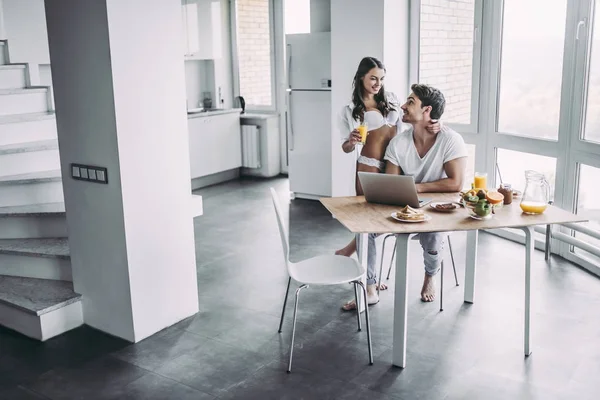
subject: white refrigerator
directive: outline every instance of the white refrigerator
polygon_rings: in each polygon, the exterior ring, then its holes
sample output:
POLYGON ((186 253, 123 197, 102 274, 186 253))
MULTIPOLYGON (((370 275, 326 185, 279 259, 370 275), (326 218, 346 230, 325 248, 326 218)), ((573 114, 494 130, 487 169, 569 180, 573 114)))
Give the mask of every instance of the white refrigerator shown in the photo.
POLYGON ((325 196, 331 196, 332 157, 331 150, 332 137, 331 82, 331 35, 327 32, 304 34, 286 34, 287 77, 288 81, 286 124, 289 185, 293 196, 298 198, 315 199, 325 196))

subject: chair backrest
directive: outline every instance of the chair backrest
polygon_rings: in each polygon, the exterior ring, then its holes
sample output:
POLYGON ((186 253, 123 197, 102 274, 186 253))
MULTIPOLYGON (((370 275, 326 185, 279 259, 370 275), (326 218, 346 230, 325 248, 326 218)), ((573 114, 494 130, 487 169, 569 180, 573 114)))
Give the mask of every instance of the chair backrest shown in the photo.
POLYGON ((273 203, 275 209, 279 230, 286 263, 286 268, 288 267, 289 259, 289 237, 284 223, 283 216, 279 202, 278 196, 275 190, 271 187, 270 189, 273 203))

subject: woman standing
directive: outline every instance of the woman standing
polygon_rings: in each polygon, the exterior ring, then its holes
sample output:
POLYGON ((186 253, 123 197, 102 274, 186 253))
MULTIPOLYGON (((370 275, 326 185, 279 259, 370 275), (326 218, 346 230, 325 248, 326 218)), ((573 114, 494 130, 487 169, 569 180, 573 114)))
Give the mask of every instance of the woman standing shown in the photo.
MULTIPOLYGON (((385 166, 383 159, 387 147, 390 141, 397 133, 398 129, 402 130, 402 123, 399 100, 394 93, 386 92, 383 85, 386 71, 382 62, 373 57, 365 57, 361 61, 355 74, 352 87, 352 102, 342 109, 339 122, 343 151, 347 153, 353 152, 357 144, 361 142, 361 136, 358 130, 359 125, 366 124, 368 131, 368 135, 357 160, 356 171, 372 172, 376 173, 384 172, 385 166)), ((376 288, 376 275, 375 268, 376 256, 375 235, 369 235, 367 262, 367 292, 369 304, 376 304, 379 300, 376 288)), ((335 252, 336 255, 351 256, 356 250, 356 238, 345 247, 335 252)), ((343 305, 343 310, 352 310, 356 308, 354 300, 343 305)), ((357 174, 355 183, 357 196, 363 193, 357 174)), ((430 127, 431 133, 437 133, 440 129, 439 123, 435 122, 430 127)), ((381 284, 381 290, 387 289, 387 285, 381 284)))

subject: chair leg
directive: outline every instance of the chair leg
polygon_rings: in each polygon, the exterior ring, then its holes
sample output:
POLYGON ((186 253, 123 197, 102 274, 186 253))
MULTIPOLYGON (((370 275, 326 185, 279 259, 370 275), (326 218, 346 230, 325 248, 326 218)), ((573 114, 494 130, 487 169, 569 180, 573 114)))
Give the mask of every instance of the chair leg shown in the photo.
POLYGON ((453 252, 450 237, 450 235, 448 235, 447 239, 450 252, 450 253, 452 264, 454 275, 456 286, 459 286, 459 282, 457 276, 457 274, 453 252))
MULTIPOLYGON (((383 264, 383 260, 385 252, 385 245, 388 238, 391 237, 396 236, 393 234, 390 234, 386 235, 383 241, 381 259, 379 272, 378 279, 377 292, 379 296, 382 277, 383 264)), ((393 259, 393 254, 392 257, 393 259)))
POLYGON ((279 326, 278 332, 281 333, 282 331, 282 326, 283 324, 285 311, 287 303, 288 297, 291 281, 291 276, 288 280, 288 282, 285 296, 282 310, 280 323, 279 326))
POLYGON ((354 283, 355 300, 357 315, 358 331, 360 331, 362 330, 361 325, 360 313, 359 300, 358 288, 356 283, 354 283))
POLYGON ((443 311, 443 292, 444 272, 444 263, 443 258, 441 262, 440 277, 440 311, 443 311))
POLYGON ((386 279, 389 280, 392 267, 394 258, 396 251, 396 244, 397 246, 396 242, 393 249, 392 256, 390 262, 390 264, 387 275, 386 279))
POLYGON ((355 283, 361 286, 363 293, 365 305, 365 313, 367 332, 367 336, 369 356, 369 365, 373 365, 372 345, 371 340, 371 334, 369 314, 369 309, 367 301, 367 293, 366 289, 364 285, 361 281, 355 281, 355 283))
POLYGON ((296 324, 297 312, 299 296, 300 291, 305 288, 306 288, 310 287, 307 285, 301 285, 296 291, 294 311, 293 322, 292 334, 289 359, 288 368, 287 372, 290 373, 291 371, 292 362, 293 354, 294 343, 296 324))

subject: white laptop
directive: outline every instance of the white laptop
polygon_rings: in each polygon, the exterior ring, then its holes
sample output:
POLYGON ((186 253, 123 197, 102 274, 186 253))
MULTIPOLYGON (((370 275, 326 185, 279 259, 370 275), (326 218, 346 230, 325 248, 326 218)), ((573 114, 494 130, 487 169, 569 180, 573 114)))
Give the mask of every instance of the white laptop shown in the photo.
POLYGON ((419 198, 417 192, 413 176, 397 175, 381 173, 377 173, 363 172, 359 171, 358 176, 367 202, 403 206, 407 205, 414 208, 418 208, 430 203, 433 199, 423 198, 419 198))

